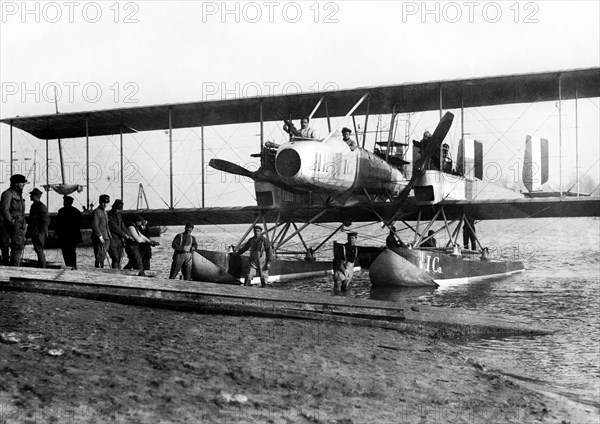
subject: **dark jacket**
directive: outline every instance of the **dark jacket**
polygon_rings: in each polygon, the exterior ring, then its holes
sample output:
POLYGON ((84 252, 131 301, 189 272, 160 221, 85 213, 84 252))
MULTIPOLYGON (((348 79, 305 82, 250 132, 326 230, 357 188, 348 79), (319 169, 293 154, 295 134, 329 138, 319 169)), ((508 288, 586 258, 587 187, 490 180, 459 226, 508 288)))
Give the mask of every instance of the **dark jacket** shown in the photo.
POLYGON ((0 203, 0 212, 3 218, 3 224, 6 230, 9 234, 13 234, 17 230, 22 231, 24 234, 26 229, 25 214, 25 202, 22 196, 15 188, 11 187, 2 193, 0 203))
POLYGON ((107 212, 99 207, 94 209, 92 213, 92 237, 99 238, 101 235, 105 241, 111 238, 108 222, 107 212))
POLYGON ((50 222, 47 207, 40 201, 34 201, 30 209, 29 217, 29 221, 27 231, 28 236, 35 236, 42 235, 47 238, 49 224, 50 222))
POLYGON ((127 239, 129 236, 129 232, 123 221, 121 214, 116 212, 113 208, 107 214, 109 227, 112 238, 116 240, 117 236, 122 239, 127 239))
POLYGON ((66 206, 60 209, 59 209, 56 220, 56 231, 59 242, 63 245, 78 244, 82 242, 81 230, 82 224, 82 214, 78 209, 72 206, 66 206))

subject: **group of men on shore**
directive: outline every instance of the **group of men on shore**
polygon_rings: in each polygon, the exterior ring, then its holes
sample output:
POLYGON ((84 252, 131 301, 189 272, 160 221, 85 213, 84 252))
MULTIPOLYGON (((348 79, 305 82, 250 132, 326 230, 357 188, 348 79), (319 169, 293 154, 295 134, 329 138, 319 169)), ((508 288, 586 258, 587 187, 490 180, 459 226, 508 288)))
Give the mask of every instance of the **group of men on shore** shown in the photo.
MULTIPOLYGON (((30 193, 32 203, 27 222, 25 218, 25 201, 23 197, 23 190, 28 181, 24 175, 16 174, 10 177, 10 187, 2 193, 0 201, 0 244, 2 265, 20 266, 22 260, 26 239, 30 238, 38 261, 38 267, 46 268, 47 264, 44 249, 50 224, 48 209, 41 201, 42 191, 35 187, 30 193)), ((110 211, 105 211, 110 201, 110 197, 104 194, 99 197, 99 205, 92 213, 92 243, 94 250, 95 268, 103 268, 108 255, 111 268, 121 269, 124 250, 130 260, 123 269, 137 269, 140 275, 145 275, 145 271, 150 269, 151 247, 157 244, 146 236, 146 222, 141 215, 135 215, 128 227, 122 220, 123 201, 119 199, 115 200, 110 211)), ((73 205, 74 199, 70 196, 63 196, 63 206, 58 212, 56 218, 56 234, 66 266, 72 269, 77 269, 76 246, 83 242, 81 231, 83 224, 82 213, 73 205)))
POLYGON ((110 195, 104 194, 99 196, 99 206, 92 213, 92 233, 91 238, 94 251, 95 263, 95 268, 103 268, 108 255, 112 269, 132 269, 137 270, 139 276, 146 276, 146 271, 150 269, 150 261, 152 254, 151 247, 159 244, 147 237, 147 222, 142 215, 134 215, 129 225, 125 224, 122 217, 124 202, 120 199, 116 199, 108 212, 107 207, 110 203, 110 195), (122 267, 122 263, 124 256, 124 251, 127 255, 128 263, 122 267))

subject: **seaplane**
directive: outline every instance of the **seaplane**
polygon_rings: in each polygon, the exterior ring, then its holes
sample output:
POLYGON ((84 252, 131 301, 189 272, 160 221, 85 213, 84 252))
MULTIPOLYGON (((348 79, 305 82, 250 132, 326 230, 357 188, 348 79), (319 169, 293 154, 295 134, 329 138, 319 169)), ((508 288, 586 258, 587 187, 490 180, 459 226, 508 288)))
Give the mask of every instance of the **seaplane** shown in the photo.
MULTIPOLYGON (((600 97, 600 68, 584 69, 421 83, 313 93, 161 105, 3 119, 11 128, 11 152, 13 126, 43 140, 85 138, 87 147, 91 138, 118 134, 122 141, 130 133, 159 130, 167 132, 171 142, 173 129, 257 122, 260 126, 260 167, 253 171, 219 158, 211 158, 208 165, 220 171, 253 179, 257 202, 256 206, 192 208, 174 208, 172 166, 170 173, 170 204, 168 208, 124 211, 124 218, 141 212, 154 225, 181 225, 187 222, 199 225, 250 224, 236 246, 221 250, 200 250, 195 253, 192 277, 197 280, 225 283, 239 283, 248 267, 248 257, 235 253, 255 225, 261 225, 276 255, 270 271, 269 281, 312 277, 332 273, 331 261, 316 260, 316 254, 338 233, 359 222, 379 222, 396 237, 401 224, 414 234, 413 241, 384 248, 377 247, 363 250, 370 268, 371 284, 379 286, 407 286, 436 285, 443 281, 470 280, 501 276, 525 270, 522 262, 489 258, 487 247, 474 235, 476 245, 466 249, 458 240, 461 229, 468 228, 474 233, 473 222, 488 219, 600 216, 599 197, 569 197, 559 193, 549 197, 526 195, 486 199, 480 194, 489 184, 483 180, 483 143, 461 136, 456 163, 449 157, 444 141, 455 120, 452 110, 473 107, 600 97), (414 144, 410 158, 410 140, 395 140, 400 114, 440 109, 440 122, 428 139, 414 144), (322 139, 303 139, 290 122, 306 116, 327 121, 328 132, 322 139), (365 147, 369 114, 387 115, 391 118, 386 138, 375 142, 372 152, 365 147), (337 223, 334 229, 315 244, 307 243, 301 235, 309 226, 323 223, 337 223), (263 127, 266 122, 282 122, 288 129, 289 137, 281 142, 266 141, 263 127), (341 137, 339 127, 352 120, 359 148, 352 149, 341 137), (431 241, 438 234, 448 235, 444 246, 432 246, 431 241), (304 247, 300 252, 287 249, 293 239, 304 247), (362 132, 356 127, 356 117, 366 117, 362 132), (342 118, 332 127, 331 118, 342 118)), ((529 158, 545 149, 542 139, 529 137, 528 144, 529 158)), ((525 172, 530 180, 533 172, 531 167, 525 172)), ((87 180, 87 204, 91 203, 87 180)), ((204 170, 204 158, 198 168, 204 170)))

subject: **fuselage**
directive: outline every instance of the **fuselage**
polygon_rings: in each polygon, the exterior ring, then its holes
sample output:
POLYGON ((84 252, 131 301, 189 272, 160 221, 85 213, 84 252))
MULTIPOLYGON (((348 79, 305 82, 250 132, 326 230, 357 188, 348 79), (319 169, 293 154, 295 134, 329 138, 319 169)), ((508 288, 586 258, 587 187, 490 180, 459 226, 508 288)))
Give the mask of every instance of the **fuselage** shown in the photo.
POLYGON ((346 197, 354 193, 366 194, 373 196, 383 194, 395 196, 406 186, 407 180, 399 170, 379 157, 363 149, 358 148, 352 151, 345 142, 338 138, 332 138, 325 142, 315 141, 295 141, 281 145, 278 149, 275 161, 275 167, 278 175, 284 183, 299 190, 320 192, 332 196, 346 197))

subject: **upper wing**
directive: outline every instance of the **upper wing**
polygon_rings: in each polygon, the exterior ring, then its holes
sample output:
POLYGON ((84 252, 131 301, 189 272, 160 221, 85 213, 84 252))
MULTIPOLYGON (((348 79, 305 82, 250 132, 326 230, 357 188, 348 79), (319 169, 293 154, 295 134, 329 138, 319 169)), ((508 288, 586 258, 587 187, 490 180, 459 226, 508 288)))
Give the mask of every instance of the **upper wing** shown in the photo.
POLYGON ((67 138, 116 134, 168 129, 170 121, 172 129, 253 122, 289 119, 290 114, 296 117, 308 116, 318 101, 325 95, 328 108, 319 108, 313 117, 344 116, 360 96, 369 93, 369 102, 363 102, 355 112, 356 115, 377 114, 403 113, 456 108, 556 100, 559 96, 559 85, 562 99, 574 99, 576 90, 579 98, 600 97, 600 67, 574 70, 428 82, 312 93, 172 104, 83 112, 8 118, 0 121, 14 126, 42 139, 67 138))

